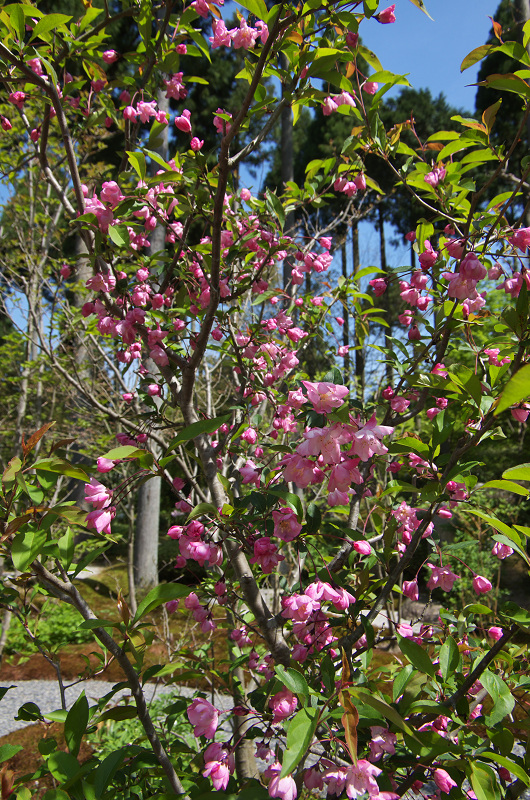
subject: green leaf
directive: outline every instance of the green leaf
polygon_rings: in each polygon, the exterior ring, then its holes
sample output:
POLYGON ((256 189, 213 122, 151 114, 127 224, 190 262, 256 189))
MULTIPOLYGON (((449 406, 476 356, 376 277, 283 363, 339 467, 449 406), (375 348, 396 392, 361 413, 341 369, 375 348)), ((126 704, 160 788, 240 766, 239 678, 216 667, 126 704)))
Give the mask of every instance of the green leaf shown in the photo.
POLYGON ((144 599, 138 606, 136 614, 133 620, 133 623, 137 622, 140 618, 166 602, 188 596, 191 591, 191 587, 173 583, 171 584, 162 584, 152 589, 144 599))
POLYGON ((504 602, 499 610, 502 615, 511 621, 525 628, 530 628, 530 611, 527 610, 520 607, 515 603, 511 601, 504 602))
POLYGON ((129 458, 138 458, 146 453, 146 451, 130 445, 126 445, 112 449, 103 455, 102 458, 113 460, 119 460, 129 458))
POLYGON ((121 247, 129 245, 130 239, 128 231, 126 225, 110 225, 108 230, 108 234, 111 240, 117 245, 121 247))
POLYGON ((525 400, 530 396, 530 364, 523 367, 509 380, 501 395, 499 403, 494 413, 496 416, 513 405, 516 405, 525 400))
POLYGON ((30 41, 38 37, 47 38, 43 35, 48 32, 56 29, 60 26, 64 26, 64 24, 72 19, 72 17, 64 14, 54 13, 56 14, 49 14, 40 19, 39 21, 33 29, 30 41))
MULTIPOLYGON (((529 490, 512 481, 506 480, 493 480, 487 482, 478 488, 482 489, 493 488, 514 493, 523 496, 528 496, 529 490)), ((530 473, 527 479, 530 480, 530 473)))
POLYGON ((50 755, 47 761, 47 765, 55 778, 62 783, 69 781, 79 773, 80 769, 79 763, 75 757, 69 753, 61 751, 56 751, 50 755))
POLYGON ((263 20, 267 19, 268 11, 264 0, 236 0, 237 4, 245 8, 257 18, 263 20))
POLYGON ((405 687, 414 671, 412 664, 408 664, 398 672, 392 684, 392 696, 393 702, 396 702, 402 694, 405 687))
POLYGON ((497 530, 510 538, 516 533, 512 528, 496 518, 489 515, 479 509, 461 507, 461 511, 478 517, 484 520, 496 530, 497 530))
POLYGON ((282 770, 280 775, 280 779, 292 773, 295 768, 305 755, 311 743, 316 729, 319 716, 319 712, 317 708, 303 708, 297 712, 289 724, 286 741, 286 748, 283 755, 283 759, 282 770))
POLYGON ((460 67, 460 71, 462 72, 487 56, 488 56, 491 51, 495 50, 495 45, 490 45, 485 44, 476 48, 467 55, 462 62, 460 67))
POLYGON ((504 471, 502 475, 503 478, 508 478, 514 480, 519 480, 530 481, 530 463, 525 463, 512 467, 504 471))
POLYGON ((297 515, 298 521, 301 522, 303 518, 303 507, 299 496, 284 489, 268 489, 266 494, 280 497, 297 515))
MULTIPOLYGON (((119 721, 127 719, 132 719, 137 717, 137 710, 136 706, 127 705, 129 706, 117 706, 102 713, 98 718, 98 722, 109 720, 119 721)), ((174 670, 174 664, 173 666, 173 672, 174 670)))
POLYGON ((459 664, 460 658, 460 653, 457 645, 452 636, 448 636, 445 641, 440 650, 439 655, 440 668, 442 673, 443 680, 445 681, 454 674, 459 664))
POLYGON ((472 759, 470 763, 471 769, 471 782, 473 790, 476 794, 477 800, 495 800, 500 797, 500 788, 496 778, 495 772, 490 767, 472 759))
POLYGON ((413 666, 417 669, 433 678, 435 677, 436 669, 427 651, 414 641, 398 636, 398 644, 401 651, 408 659, 413 666))
POLYGON ((79 753, 81 742, 87 726, 89 718, 89 708, 87 699, 83 691, 68 712, 64 727, 64 735, 66 744, 71 755, 77 757, 79 753))
POLYGON ((47 532, 42 529, 31 530, 31 529, 24 532, 16 534, 13 540, 11 548, 11 555, 14 567, 21 572, 25 572, 27 568, 38 556, 47 538, 47 532))
POLYGON ((402 730, 412 736, 415 736, 412 730, 395 708, 379 698, 353 687, 349 690, 352 695, 360 700, 367 705, 376 710, 402 730))
POLYGON ((186 520, 186 524, 187 523, 196 518, 203 515, 210 515, 217 516, 218 512, 217 507, 210 503, 203 502, 196 505, 189 514, 186 520))
POLYGON ((74 535, 71 528, 68 526, 65 533, 57 542, 62 567, 67 570, 70 566, 72 562, 74 554, 74 535))
POLYGON ((141 180, 144 180, 146 175, 146 163, 145 156, 143 152, 135 152, 127 151, 128 161, 139 176, 141 180))
POLYGON ((13 482, 15 479, 16 475, 20 470, 22 466, 21 458, 17 457, 13 457, 9 462, 7 467, 4 471, 2 478, 2 483, 7 484, 13 482))
POLYGON ((423 0, 410 0, 410 3, 411 2, 424 13, 432 20, 433 19, 428 12, 423 2, 423 0))
POLYGON ((520 77, 514 73, 507 73, 505 74, 494 74, 488 75, 484 81, 480 81, 477 85, 500 90, 509 91, 517 94, 521 97, 530 98, 530 86, 520 77))
POLYGON ((10 759, 24 748, 21 745, 3 744, 0 747, 0 764, 10 759))
POLYGON ((530 786, 530 778, 528 774, 521 765, 498 753, 486 751, 480 753, 480 757, 489 759, 495 762, 509 770, 513 774, 523 782, 526 786, 530 786))
POLYGON ((281 665, 277 665, 274 669, 279 678, 290 691, 307 699, 309 695, 309 688, 305 677, 298 671, 292 668, 286 668, 281 665))
POLYGON ((115 773, 123 761, 127 752, 127 746, 110 753, 101 763, 96 770, 94 776, 94 791, 97 798, 99 798, 109 786, 115 773))
POLYGON ((182 430, 170 443, 166 451, 166 454, 179 445, 191 440, 204 433, 213 433, 224 423, 228 422, 231 417, 230 413, 219 417, 203 420, 193 423, 182 430))
POLYGON ((511 713, 515 705, 515 700, 509 688, 499 675, 489 670, 485 670, 480 677, 481 682, 493 701, 493 705, 490 711, 486 716, 487 724, 492 726, 503 720, 507 715, 511 713))
POLYGON ((58 457, 52 457, 44 459, 40 459, 34 463, 33 467, 38 470, 47 471, 63 475, 80 480, 85 482, 89 482, 89 477, 87 474, 81 467, 72 465, 67 461, 58 457))

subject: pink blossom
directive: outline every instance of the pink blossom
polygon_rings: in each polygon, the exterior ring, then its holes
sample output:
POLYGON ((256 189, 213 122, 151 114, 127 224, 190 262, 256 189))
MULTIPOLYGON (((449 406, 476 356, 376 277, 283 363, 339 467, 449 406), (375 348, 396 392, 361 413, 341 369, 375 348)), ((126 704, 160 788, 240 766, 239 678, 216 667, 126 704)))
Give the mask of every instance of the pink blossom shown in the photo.
POLYGON ((214 788, 218 791, 224 791, 227 787, 230 775, 234 771, 235 765, 234 756, 219 743, 215 742, 207 747, 204 753, 205 768, 202 774, 205 777, 211 777, 214 788))
POLYGON ((194 152, 197 152, 202 148, 204 144, 204 140, 201 140, 196 137, 191 138, 190 147, 194 152))
POLYGON ((357 797, 367 792, 371 797, 379 795, 379 787, 375 779, 383 771, 365 759, 359 759, 356 765, 348 768, 346 775, 346 793, 350 800, 356 800, 357 797))
POLYGON ((445 179, 446 171, 443 166, 435 166, 432 171, 424 176, 424 181, 426 182, 434 188, 441 182, 445 179))
POLYGON ((488 636, 496 641, 500 640, 501 639, 503 635, 503 629, 497 626, 492 626, 488 631, 488 636))
POLYGON ((425 240, 424 245, 424 251, 419 257, 419 261, 422 267, 428 269, 433 266, 436 261, 438 257, 438 252, 433 249, 429 240, 425 240))
POLYGON ((451 591, 455 580, 459 579, 459 576, 451 572, 451 570, 447 567, 437 567, 432 564, 428 563, 427 566, 430 567, 433 571, 426 586, 432 591, 436 588, 440 588, 444 591, 451 591))
POLYGON ((191 113, 188 109, 184 109, 181 116, 175 117, 174 123, 177 128, 182 131, 186 133, 191 133, 192 129, 191 123, 190 121, 191 113))
POLYGON ((385 279, 381 278, 376 278, 370 281, 369 280, 369 285, 374 289, 374 293, 376 297, 378 297, 385 293, 387 289, 387 283, 385 279))
POLYGON ((512 555, 514 551, 513 548, 508 545, 504 544, 500 542, 495 542, 492 549, 492 554, 501 560, 505 559, 507 557, 512 555))
POLYGON ((152 116, 153 118, 156 114, 156 102, 154 101, 149 102, 141 101, 137 103, 137 113, 142 123, 147 123, 152 116))
POLYGON ((111 534, 111 522, 115 515, 116 511, 115 507, 106 507, 99 510, 97 509, 86 515, 86 526, 90 529, 94 529, 99 533, 111 534))
POLYGON ((13 104, 20 110, 22 110, 26 99, 25 93, 21 91, 17 91, 9 93, 8 100, 13 104))
POLYGON ((413 601, 417 601, 419 596, 418 583, 416 579, 412 581, 403 581, 403 594, 408 598, 413 601))
POLYGON ((253 564, 258 563, 261 567, 262 571, 266 574, 272 573, 280 561, 284 560, 284 556, 279 554, 276 545, 271 542, 270 537, 262 537, 254 543, 254 555, 248 561, 253 564))
POLYGON ((85 484, 85 497, 86 501, 93 505, 95 509, 103 509, 111 504, 113 492, 102 484, 92 477, 89 484, 85 484))
POLYGON ((248 25, 244 17, 241 17, 240 22, 240 29, 235 28, 230 31, 234 48, 252 49, 259 34, 258 30, 249 26, 248 25))
POLYGON ((214 126, 218 132, 223 135, 230 130, 230 123, 223 118, 217 115, 221 114, 226 115, 230 118, 232 118, 232 115, 221 108, 218 108, 214 116, 214 126))
POLYGON ((361 540, 357 540, 353 543, 353 547, 355 551, 362 555, 371 555, 372 551, 371 545, 366 541, 361 540))
POLYGON ((108 49, 102 54, 102 58, 105 63, 111 64, 118 60, 119 56, 118 52, 112 49, 108 49))
POLYGON ((244 466, 240 468, 240 473, 242 476, 242 484, 253 484, 257 487, 259 487, 260 481, 260 476, 261 470, 256 469, 256 466, 253 461, 249 459, 246 462, 244 466))
POLYGON ((368 461, 374 454, 383 455, 387 452, 387 448, 381 442, 382 437, 393 433, 393 427, 377 425, 376 418, 374 413, 368 422, 353 434, 353 449, 356 455, 360 457, 362 461, 368 461))
POLYGON ((509 238, 509 242, 524 253, 530 244, 530 228, 522 228, 516 231, 515 231, 513 236, 509 238))
POLYGON ((473 580, 473 587, 474 591, 478 594, 484 594, 492 590, 492 585, 490 581, 486 578, 480 575, 476 575, 473 580))
POLYGON ((288 542, 293 541, 301 533, 302 525, 298 522, 296 514, 290 508, 282 508, 271 513, 274 521, 274 535, 283 541, 288 542))
POLYGON ((314 383, 307 381, 301 381, 307 390, 308 399, 312 404, 315 410, 319 412, 329 413, 335 408, 339 408, 343 403, 345 396, 349 393, 349 389, 345 386, 322 382, 314 383))
POLYGON ((378 761, 385 752, 391 755, 395 754, 395 746, 397 739, 396 735, 386 728, 378 726, 371 726, 370 728, 372 739, 369 743, 371 753, 370 757, 372 761, 378 761))
POLYGON ((97 460, 97 471, 100 473, 104 473, 108 472, 113 469, 118 462, 117 461, 108 459, 100 456, 97 460))
POLYGON ((393 411, 400 414, 404 413, 409 406, 411 402, 405 398, 401 396, 397 396, 392 398, 390 404, 393 411))
POLYGON ((290 716, 295 710, 298 704, 298 699, 291 691, 286 688, 284 688, 272 697, 269 702, 269 707, 273 712, 273 723, 276 723, 290 716))
POLYGON ((335 101, 331 96, 327 96, 324 101, 322 105, 322 111, 324 116, 330 116, 333 112, 337 110, 338 105, 335 101))
POLYGON ((369 81, 365 81, 363 85, 362 86, 363 91, 370 95, 375 95, 379 88, 379 84, 376 82, 369 81))
POLYGON ((263 777, 269 779, 268 790, 270 798, 280 798, 280 800, 294 800, 297 796, 297 789, 296 784, 291 775, 281 778, 280 777, 282 769, 280 763, 276 761, 263 772, 263 777))
POLYGON ((450 776, 445 770, 439 768, 434 771, 433 777, 434 781, 438 787, 441 791, 448 794, 453 787, 457 786, 457 784, 450 776))
POLYGON ((7 132, 8 131, 12 129, 12 125, 10 121, 6 117, 2 116, 1 119, 1 125, 3 130, 7 132))
POLYGON ((382 24, 386 24, 395 23, 396 19, 394 11, 395 11, 395 4, 391 5, 376 15, 373 15, 375 19, 382 24))
POLYGON ((207 738, 213 738, 218 725, 218 721, 219 715, 217 710, 208 700, 201 698, 196 698, 187 709, 187 713, 189 721, 194 727, 194 735, 197 737, 203 735, 207 738))
POLYGON ((257 432, 254 428, 250 427, 244 431, 241 435, 241 439, 249 444, 253 445, 257 442, 258 436, 257 432))

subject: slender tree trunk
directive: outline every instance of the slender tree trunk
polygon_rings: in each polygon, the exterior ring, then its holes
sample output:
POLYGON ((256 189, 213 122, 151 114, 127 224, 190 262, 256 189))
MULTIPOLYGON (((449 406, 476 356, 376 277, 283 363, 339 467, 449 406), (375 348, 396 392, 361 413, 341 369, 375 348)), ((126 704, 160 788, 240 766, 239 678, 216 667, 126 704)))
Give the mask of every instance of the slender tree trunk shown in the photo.
MULTIPOLYGON (((386 256, 386 247, 383 209, 381 204, 378 205, 378 225, 380 240, 380 267, 388 284, 388 266, 386 256)), ((381 305, 385 310, 385 318, 389 327, 385 329, 385 347, 389 349, 392 347, 391 339, 392 335, 393 319, 390 296, 390 291, 388 288, 384 295, 378 298, 381 305)), ((387 360, 385 368, 386 380, 387 384, 391 386, 393 382, 394 371, 390 360, 387 360)))
MULTIPOLYGON (((294 180, 294 161, 293 138, 293 117, 291 105, 287 105, 283 107, 281 114, 281 141, 280 145, 281 161, 281 172, 282 190, 286 189, 287 183, 294 180)), ((286 258, 283 262, 283 287, 285 291, 291 279, 291 272, 293 265, 292 259, 286 258)), ((289 211, 286 216, 284 232, 288 235, 294 235, 295 228, 296 224, 294 211, 289 211)), ((280 64, 283 69, 289 69, 287 57, 283 52, 280 56, 280 64)), ((286 89, 285 84, 282 87, 282 96, 285 95, 286 89)))
MULTIPOLYGON (((156 476, 138 487, 135 531, 133 553, 133 569, 135 590, 141 597, 158 584, 158 556, 161 486, 161 476, 156 476)), ((165 227, 159 223, 151 234, 149 255, 165 252, 165 227)), ((161 142, 156 148, 156 152, 167 160, 168 156, 168 131, 166 125, 161 135, 161 142)), ((157 93, 157 101, 159 109, 169 114, 169 100, 160 89, 157 93)), ((155 381, 159 375, 158 366, 149 358, 145 365, 155 381)), ((150 163, 150 173, 154 175, 159 166, 154 162, 150 163)), ((161 453, 159 448, 150 446, 156 459, 161 453)))
MULTIPOLYGON (((523 28, 525 24, 530 18, 530 0, 513 0, 513 4, 515 21, 518 27, 519 38, 522 44, 523 38, 523 28)), ((530 149, 530 115, 527 120, 527 141, 530 149)), ((530 227, 530 207, 526 209, 525 220, 525 224, 530 227)), ((528 54, 530 55, 530 40, 526 48, 528 54)), ((528 193, 525 200, 528 201, 528 193)))
MULTIPOLYGON (((349 348, 350 340, 350 323, 348 307, 347 305, 344 306, 343 315, 344 323, 342 333, 342 340, 343 346, 349 348)), ((345 280, 348 278, 347 270, 347 232, 341 247, 342 274, 345 280)), ((351 377, 350 355, 348 349, 344 358, 344 381, 346 386, 350 387, 351 377)))
MULTIPOLYGON (((364 401, 365 379, 365 357, 363 344, 359 335, 358 324, 356 320, 354 334, 355 360, 355 379, 356 397, 362 404, 364 401)), ((354 280, 356 283, 356 277, 360 268, 359 237, 358 223, 354 222, 352 226, 352 249, 353 271, 354 280)))

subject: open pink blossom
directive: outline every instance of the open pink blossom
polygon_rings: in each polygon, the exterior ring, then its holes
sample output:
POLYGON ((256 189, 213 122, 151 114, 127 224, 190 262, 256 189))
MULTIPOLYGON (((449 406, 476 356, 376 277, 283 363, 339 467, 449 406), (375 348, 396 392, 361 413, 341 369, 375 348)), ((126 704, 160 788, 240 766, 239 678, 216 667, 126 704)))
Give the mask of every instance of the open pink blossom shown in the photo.
POLYGON ((436 588, 440 588, 444 591, 451 591, 453 587, 454 582, 459 579, 459 576, 455 574, 447 567, 437 567, 433 564, 427 563, 427 566, 430 567, 433 571, 426 586, 432 591, 436 588))
POLYGON ((187 713, 189 721, 194 727, 194 734, 197 738, 202 735, 209 739, 213 738, 217 729, 219 715, 217 709, 207 700, 203 698, 196 698, 187 709, 187 713))
POLYGON ((302 381, 303 385, 306 387, 308 398, 316 411, 321 412, 328 413, 342 405, 344 399, 349 392, 348 387, 331 383, 302 381))
POLYGON ((297 538, 302 528, 302 524, 298 522, 296 514, 292 509, 286 508, 272 511, 272 515, 274 522, 274 535, 283 541, 288 542, 292 541, 297 538))
POLYGON ((234 756, 226 749, 220 743, 214 742, 207 747, 204 753, 205 768, 202 773, 204 777, 211 777, 214 788, 218 791, 224 791, 228 784, 230 774, 234 772, 235 764, 234 756))

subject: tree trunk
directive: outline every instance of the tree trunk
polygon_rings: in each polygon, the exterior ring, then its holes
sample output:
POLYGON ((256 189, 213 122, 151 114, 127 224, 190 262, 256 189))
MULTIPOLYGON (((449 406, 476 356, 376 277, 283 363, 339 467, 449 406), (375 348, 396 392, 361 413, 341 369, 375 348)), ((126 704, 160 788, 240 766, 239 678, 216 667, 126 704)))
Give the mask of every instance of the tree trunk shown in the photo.
MULTIPOLYGON (((148 591, 158 585, 158 551, 161 487, 161 476, 156 476, 141 485, 138 490, 133 556, 134 588, 140 597, 144 596, 148 591)), ((159 224, 151 234, 150 241, 149 254, 163 253, 165 249, 165 227, 159 224)), ((168 129, 166 125, 161 134, 161 142, 154 150, 167 161, 168 153, 168 129)), ((157 93, 157 102, 160 110, 169 113, 169 101, 161 89, 157 93)), ((144 364, 152 375, 154 380, 158 377, 159 372, 155 363, 150 359, 144 364)), ((159 166, 152 160, 149 173, 154 176, 159 166)), ((160 449, 151 445, 151 450, 156 459, 160 456, 160 449)))
MULTIPOLYGON (((342 333, 342 342, 345 347, 349 348, 350 339, 349 313, 347 304, 345 305, 343 311, 343 317, 344 321, 342 333)), ((345 384, 350 389, 351 375, 350 358, 349 349, 344 357, 344 367, 343 371, 345 384)), ((341 247, 342 274, 345 280, 347 280, 347 232, 341 247)))
MULTIPOLYGON (((384 274, 384 277, 388 285, 388 266, 386 256, 386 243, 385 238, 383 208, 381 204, 378 205, 378 225, 380 240, 380 267, 384 274)), ((392 312, 390 294, 390 287, 379 299, 380 304, 385 310, 385 318, 389 327, 385 329, 385 347, 389 350, 392 346, 391 340, 392 334, 393 316, 392 312)), ((391 361, 387 359, 385 367, 385 375, 387 384, 392 386, 394 377, 394 373, 391 361)))
MULTIPOLYGON (((356 397, 362 404, 364 401, 365 379, 365 357, 363 344, 359 335, 358 324, 356 320, 354 334, 355 360, 355 379, 356 397)), ((352 250, 353 270, 354 282, 360 268, 359 239, 359 235, 358 224, 355 222, 352 226, 352 250)))
MULTIPOLYGON (((281 141, 280 145, 281 159, 281 171, 282 191, 286 189, 287 183, 294 180, 293 123, 293 117, 291 105, 287 105, 283 107, 281 114, 281 141)), ((292 259, 286 258, 283 262, 283 287, 285 291, 291 280, 291 272, 293 265, 292 259)), ((295 215, 294 211, 289 211, 286 216, 284 231, 286 235, 294 235, 295 227, 295 215)), ((280 64, 283 69, 288 69, 288 62, 287 57, 283 52, 280 56, 280 64)), ((284 96, 286 91, 285 83, 282 86, 282 96, 284 96)))

